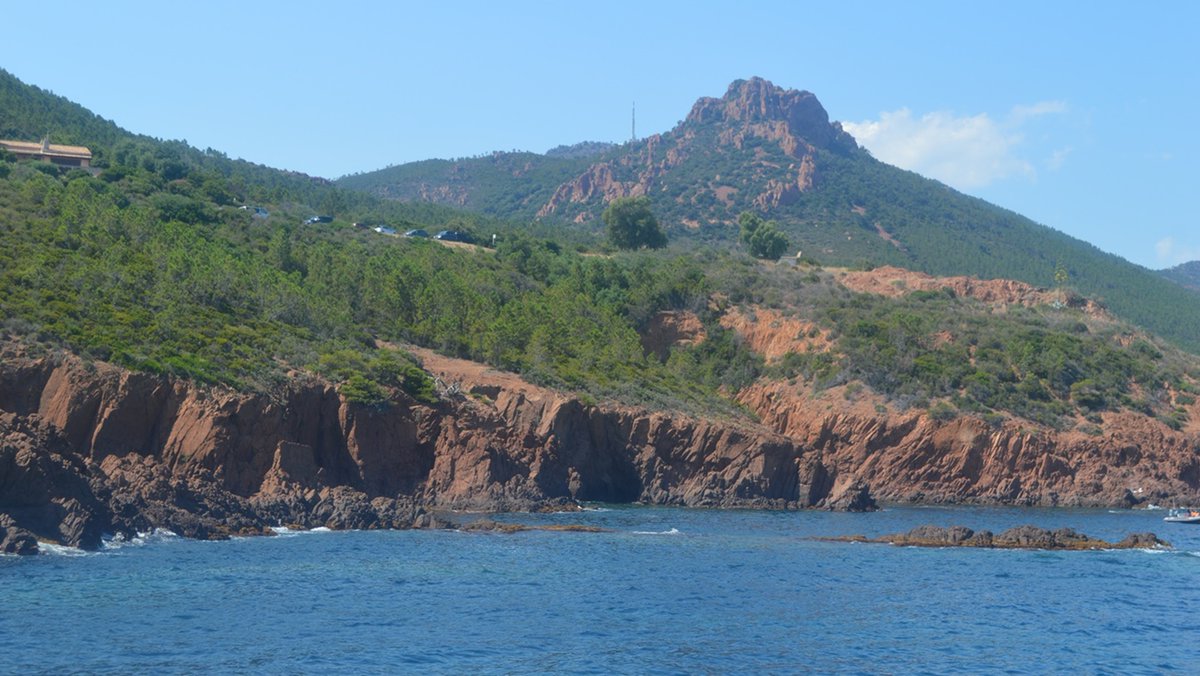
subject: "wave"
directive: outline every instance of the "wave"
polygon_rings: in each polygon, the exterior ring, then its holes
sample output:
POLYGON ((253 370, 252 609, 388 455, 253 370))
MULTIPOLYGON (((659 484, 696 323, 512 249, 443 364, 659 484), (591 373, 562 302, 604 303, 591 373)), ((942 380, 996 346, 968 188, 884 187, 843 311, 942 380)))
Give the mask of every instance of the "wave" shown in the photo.
POLYGON ((285 537, 293 537, 307 534, 318 533, 326 533, 333 532, 330 528, 322 526, 310 529, 293 529, 286 526, 277 526, 270 529, 278 536, 285 537))
POLYGON ((74 557, 87 556, 92 553, 85 550, 75 547, 52 543, 44 542, 38 542, 38 552, 43 555, 60 556, 74 557))
POLYGON ((633 534, 642 535, 678 535, 683 534, 678 529, 674 528, 670 528, 669 530, 663 531, 632 531, 633 534))
MULTIPOLYGON (((1132 551, 1137 551, 1145 554, 1183 556, 1200 557, 1200 551, 1163 548, 1141 548, 1132 551)), ((1107 551, 1123 551, 1121 550, 1104 550, 1107 551)))
POLYGON ((173 531, 161 528, 146 532, 138 532, 135 536, 126 538, 122 533, 102 540, 101 545, 101 551, 115 550, 127 547, 141 547, 150 544, 176 540, 180 537, 173 531))

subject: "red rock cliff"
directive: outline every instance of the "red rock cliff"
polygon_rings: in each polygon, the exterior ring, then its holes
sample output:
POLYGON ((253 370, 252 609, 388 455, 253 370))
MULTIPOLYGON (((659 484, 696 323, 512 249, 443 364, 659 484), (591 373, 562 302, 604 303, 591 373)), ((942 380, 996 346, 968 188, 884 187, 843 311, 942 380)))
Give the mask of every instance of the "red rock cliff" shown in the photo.
POLYGON ((384 411, 346 403, 331 386, 314 380, 296 380, 272 397, 209 389, 67 357, 30 359, 9 354, 0 367, 0 438, 0 511, 40 538, 94 546, 102 530, 167 527, 203 537, 255 531, 277 523, 355 527, 410 525, 402 515, 421 516, 417 506, 481 509, 520 509, 569 500, 640 501, 657 504, 724 506, 830 506, 854 501, 863 488, 839 477, 789 439, 758 427, 706 421, 623 408, 586 406, 570 396, 537 387, 478 365, 424 353, 435 370, 458 391, 432 407, 402 396, 384 411), (44 485, 37 495, 24 495, 14 486, 44 485), (61 522, 68 517, 86 523, 65 533, 61 522), (24 508, 51 505, 35 514, 24 508))

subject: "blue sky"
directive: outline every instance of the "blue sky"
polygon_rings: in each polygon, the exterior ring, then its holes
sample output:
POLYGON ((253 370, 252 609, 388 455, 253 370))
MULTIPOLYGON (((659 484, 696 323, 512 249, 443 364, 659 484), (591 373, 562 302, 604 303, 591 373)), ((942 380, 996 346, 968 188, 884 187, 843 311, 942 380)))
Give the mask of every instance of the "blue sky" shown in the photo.
POLYGON ((1200 258, 1200 220, 1191 204, 1200 172, 1200 138, 1197 134, 1200 3, 1010 2, 988 5, 960 2, 617 2, 597 3, 535 2, 254 2, 117 2, 7 3, 0 66, 27 82, 67 97, 132 131, 180 140, 272 166, 332 177, 430 157, 459 157, 512 149, 540 151, 581 140, 624 141, 630 134, 630 106, 636 100, 638 135, 666 131, 684 117, 698 96, 720 96, 732 80, 759 75, 781 86, 812 91, 879 159, 928 175, 1153 269, 1200 258))

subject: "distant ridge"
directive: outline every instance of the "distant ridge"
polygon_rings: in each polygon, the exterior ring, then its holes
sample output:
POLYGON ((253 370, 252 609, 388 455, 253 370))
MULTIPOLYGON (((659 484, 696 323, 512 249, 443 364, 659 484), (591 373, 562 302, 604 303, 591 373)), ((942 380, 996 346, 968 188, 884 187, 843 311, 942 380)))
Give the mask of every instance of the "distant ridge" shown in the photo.
POLYGON ((1200 291, 1200 261, 1191 261, 1160 271, 1163 276, 1181 285, 1194 290, 1200 291))
POLYGON ((607 142, 587 141, 569 145, 560 145, 546 151, 545 155, 549 157, 555 157, 571 159, 576 158, 584 158, 591 157, 602 154, 616 147, 616 144, 607 142))

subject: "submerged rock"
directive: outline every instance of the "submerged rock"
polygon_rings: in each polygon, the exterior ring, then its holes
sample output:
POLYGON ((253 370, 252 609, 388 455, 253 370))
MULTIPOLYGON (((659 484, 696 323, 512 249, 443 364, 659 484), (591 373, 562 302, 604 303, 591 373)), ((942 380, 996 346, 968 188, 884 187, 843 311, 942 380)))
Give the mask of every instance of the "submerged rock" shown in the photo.
POLYGON ((507 534, 530 531, 576 532, 597 533, 610 531, 607 529, 589 525, 575 524, 534 525, 506 522, 500 522, 487 518, 483 518, 472 522, 461 525, 458 530, 469 532, 490 532, 507 534))
POLYGON ((995 535, 987 530, 976 531, 963 526, 946 527, 923 525, 906 532, 873 538, 862 536, 848 536, 820 539, 838 541, 884 543, 902 546, 931 547, 962 547, 1041 550, 1078 550, 1171 548, 1170 543, 1159 539, 1154 533, 1135 533, 1115 543, 1089 537, 1070 528, 1050 530, 1028 525, 1014 527, 995 535))

